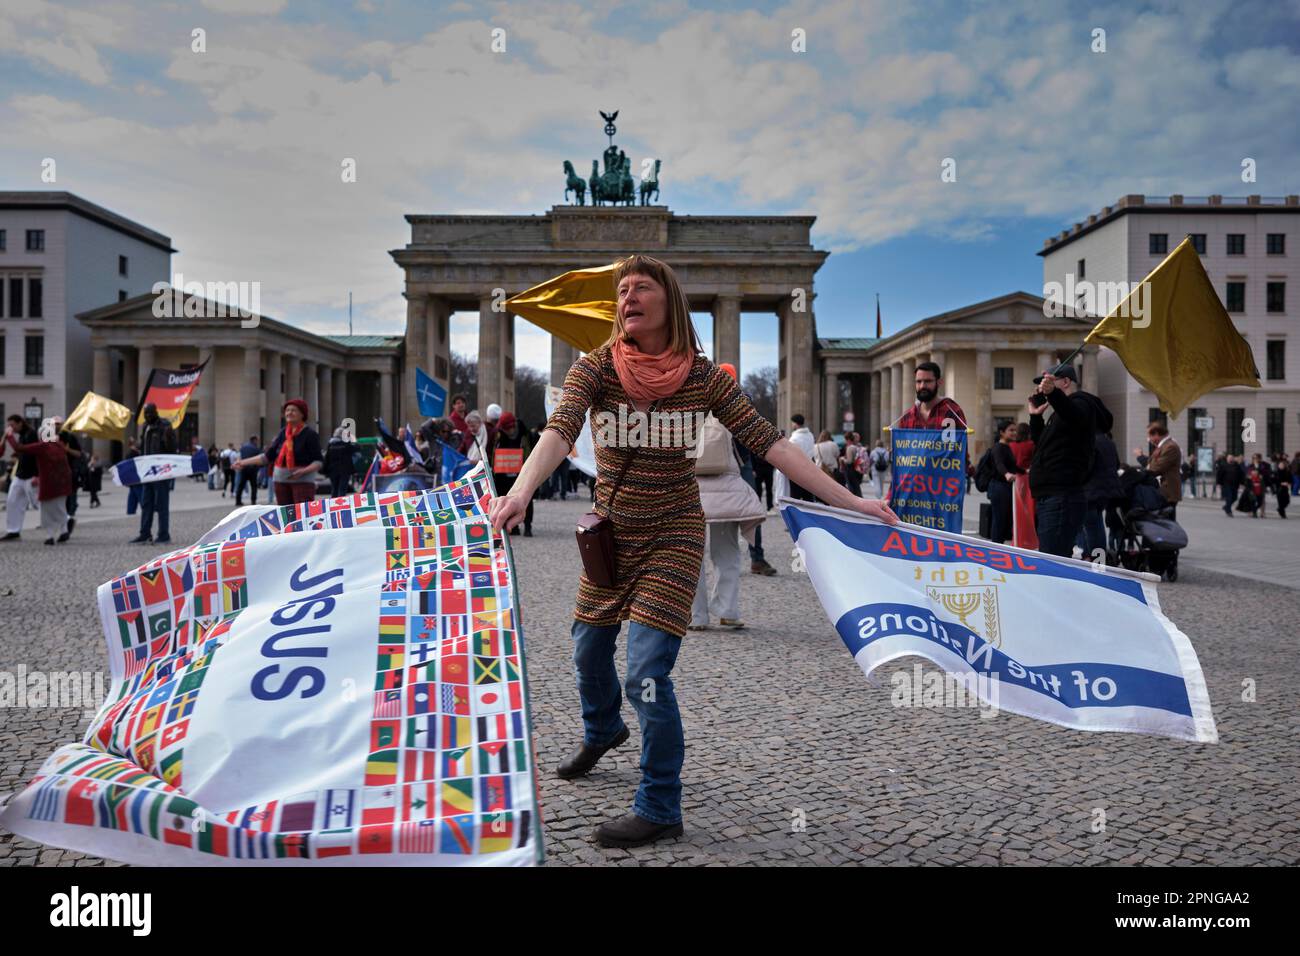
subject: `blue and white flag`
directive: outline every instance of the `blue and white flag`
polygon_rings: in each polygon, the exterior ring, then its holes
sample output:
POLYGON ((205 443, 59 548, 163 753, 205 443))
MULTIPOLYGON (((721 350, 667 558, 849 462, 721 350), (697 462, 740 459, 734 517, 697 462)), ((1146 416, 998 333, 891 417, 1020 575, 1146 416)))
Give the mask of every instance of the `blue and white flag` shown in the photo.
POLYGON ((417 366, 416 371, 416 383, 418 406, 421 415, 428 417, 441 417, 444 413, 447 395, 446 390, 422 369, 417 366))
POLYGON ((782 498, 780 510, 827 615, 865 674, 897 657, 920 655, 962 679, 986 702, 1007 711, 1082 730, 1149 733, 1206 743, 1218 739, 1204 678, 1191 642, 1160 610, 1154 577, 1048 555, 906 524, 891 525, 850 512, 782 498))
POLYGON ((162 454, 156 455, 138 456, 121 461, 110 469, 112 480, 119 486, 128 486, 195 475, 207 474, 210 464, 206 451, 200 447, 192 456, 162 454))

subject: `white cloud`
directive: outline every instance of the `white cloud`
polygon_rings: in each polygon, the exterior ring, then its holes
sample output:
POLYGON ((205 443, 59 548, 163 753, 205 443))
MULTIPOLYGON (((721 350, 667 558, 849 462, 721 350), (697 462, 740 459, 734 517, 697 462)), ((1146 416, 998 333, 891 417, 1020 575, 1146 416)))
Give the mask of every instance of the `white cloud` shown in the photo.
POLYGON ((233 15, 274 15, 280 12, 285 6, 286 0, 201 0, 202 6, 216 12, 233 15))

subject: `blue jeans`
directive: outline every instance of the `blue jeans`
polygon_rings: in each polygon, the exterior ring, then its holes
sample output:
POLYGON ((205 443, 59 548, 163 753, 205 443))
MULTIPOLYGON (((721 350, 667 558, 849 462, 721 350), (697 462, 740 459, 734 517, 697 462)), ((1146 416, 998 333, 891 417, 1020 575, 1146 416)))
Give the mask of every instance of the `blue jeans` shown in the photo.
POLYGON ((748 546, 749 555, 751 562, 765 562, 765 557, 762 542, 762 525, 760 524, 755 530, 755 543, 748 546))
POLYGON ((151 536, 152 521, 156 512, 158 518, 158 529, 157 538, 169 538, 169 500, 171 488, 174 479, 146 483, 141 486, 141 519, 139 535, 144 536, 151 536))
POLYGON ((131 485, 129 487, 126 508, 127 515, 134 515, 141 500, 141 485, 131 485))
POLYGON ((1083 560, 1094 561, 1096 550, 1107 551, 1107 536, 1104 520, 1104 505, 1088 505, 1086 512, 1084 522, 1075 542, 1083 553, 1083 560))
MULTIPOLYGON (((636 622, 629 623, 626 694, 637 713, 642 735, 641 780, 633 805, 635 814, 659 825, 681 821, 681 790, 680 773, 684 758, 684 739, 680 715, 670 676, 681 645, 681 638, 636 622)), ((595 626, 575 620, 572 627, 575 670, 584 726, 584 743, 591 747, 606 746, 626 726, 621 715, 622 690, 614 664, 614 652, 621 625, 595 626)))
POLYGON ((1057 495, 1036 499, 1036 528, 1039 544, 1039 551, 1046 554, 1068 557, 1072 555, 1075 540, 1083 526, 1087 508, 1086 495, 1080 490, 1063 495, 1057 495))

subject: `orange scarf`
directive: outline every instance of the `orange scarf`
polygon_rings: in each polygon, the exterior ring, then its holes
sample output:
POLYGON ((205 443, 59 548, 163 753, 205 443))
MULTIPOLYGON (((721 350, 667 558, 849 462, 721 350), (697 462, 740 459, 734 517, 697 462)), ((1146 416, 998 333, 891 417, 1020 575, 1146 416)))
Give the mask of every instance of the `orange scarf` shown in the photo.
POLYGON ((274 465, 280 467, 291 469, 296 468, 293 446, 294 437, 302 430, 302 424, 296 427, 285 425, 285 440, 282 445, 274 465))
POLYGON ((634 345, 619 339, 612 344, 611 351, 616 371, 624 391, 636 402, 649 402, 665 398, 675 393, 686 380, 694 361, 692 353, 677 353, 667 350, 657 355, 649 355, 638 350, 634 345))

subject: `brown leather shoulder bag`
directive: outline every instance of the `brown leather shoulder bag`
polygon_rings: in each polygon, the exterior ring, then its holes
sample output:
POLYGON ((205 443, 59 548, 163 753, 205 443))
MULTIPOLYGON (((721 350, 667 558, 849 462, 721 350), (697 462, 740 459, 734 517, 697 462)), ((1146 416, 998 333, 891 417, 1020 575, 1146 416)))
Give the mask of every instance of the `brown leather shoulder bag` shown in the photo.
MULTIPOLYGON (((609 517, 593 510, 582 515, 577 524, 576 538, 586 577, 599 588, 612 588, 616 585, 617 576, 613 522, 609 517)), ((640 451, 638 446, 625 462, 611 491, 609 505, 611 511, 619 488, 630 466, 640 451)), ((653 412, 658 402, 650 404, 647 414, 653 412)))

